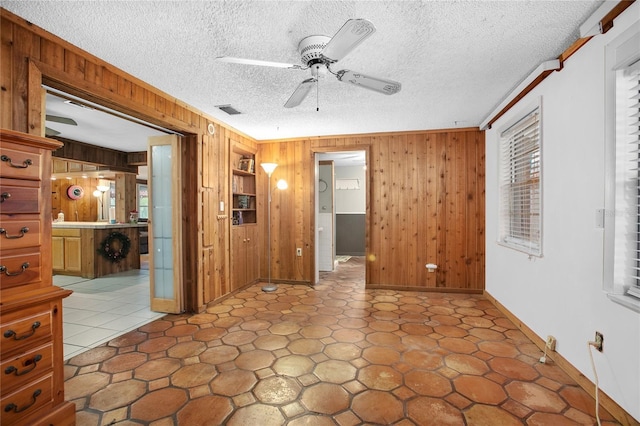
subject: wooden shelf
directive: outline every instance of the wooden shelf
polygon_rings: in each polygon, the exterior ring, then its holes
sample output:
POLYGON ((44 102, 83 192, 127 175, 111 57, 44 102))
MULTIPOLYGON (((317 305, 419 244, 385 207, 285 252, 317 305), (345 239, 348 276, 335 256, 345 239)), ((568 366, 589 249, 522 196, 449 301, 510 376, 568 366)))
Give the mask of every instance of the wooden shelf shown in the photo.
POLYGON ((255 178, 255 173, 249 172, 242 170, 233 168, 235 169, 232 170, 233 174, 240 176, 254 176, 255 178))
POLYGON ((257 215, 256 208, 257 204, 256 191, 255 154, 243 151, 233 150, 231 161, 232 175, 231 186, 232 198, 231 202, 232 216, 232 225, 237 226, 247 224, 253 224, 257 223, 257 215), (248 170, 243 169, 248 167, 248 170))

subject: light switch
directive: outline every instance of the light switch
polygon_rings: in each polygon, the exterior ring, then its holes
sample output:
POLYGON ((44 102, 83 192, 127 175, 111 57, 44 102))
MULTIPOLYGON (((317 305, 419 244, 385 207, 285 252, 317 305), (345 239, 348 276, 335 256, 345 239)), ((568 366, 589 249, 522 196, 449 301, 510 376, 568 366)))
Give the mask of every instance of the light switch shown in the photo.
POLYGON ((222 211, 224 211, 225 210, 225 206, 224 201, 220 201, 220 206, 219 210, 222 211))

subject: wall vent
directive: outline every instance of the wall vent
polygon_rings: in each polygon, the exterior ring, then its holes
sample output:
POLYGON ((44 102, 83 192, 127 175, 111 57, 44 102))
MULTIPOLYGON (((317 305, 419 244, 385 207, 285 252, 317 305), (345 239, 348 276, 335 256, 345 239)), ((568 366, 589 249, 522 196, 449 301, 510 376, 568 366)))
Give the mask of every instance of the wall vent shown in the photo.
POLYGON ((230 105, 217 105, 216 107, 228 114, 231 115, 236 115, 241 114, 241 112, 237 110, 230 105))

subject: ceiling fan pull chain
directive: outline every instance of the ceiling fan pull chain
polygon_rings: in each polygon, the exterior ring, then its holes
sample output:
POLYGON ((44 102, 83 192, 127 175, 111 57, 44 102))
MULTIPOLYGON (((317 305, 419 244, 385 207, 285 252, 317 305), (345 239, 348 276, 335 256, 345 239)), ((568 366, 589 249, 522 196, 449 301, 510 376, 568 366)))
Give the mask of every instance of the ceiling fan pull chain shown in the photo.
POLYGON ((316 83, 316 87, 317 91, 316 100, 317 106, 316 111, 319 112, 319 78, 317 78, 316 83))

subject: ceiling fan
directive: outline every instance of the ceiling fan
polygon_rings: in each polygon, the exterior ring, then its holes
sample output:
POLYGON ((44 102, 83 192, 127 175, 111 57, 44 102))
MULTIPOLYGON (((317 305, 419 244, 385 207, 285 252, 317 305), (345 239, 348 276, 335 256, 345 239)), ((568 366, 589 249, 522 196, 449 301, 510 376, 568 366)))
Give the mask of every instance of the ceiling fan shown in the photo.
MULTIPOLYGON (((47 114, 45 117, 46 121, 49 121, 64 124, 70 125, 77 126, 77 122, 71 118, 52 115, 47 114)), ((45 135, 49 137, 56 136, 62 133, 49 127, 45 127, 45 135)))
POLYGON ((311 69, 311 77, 302 81, 284 105, 287 109, 298 106, 305 98, 320 76, 324 75, 328 72, 336 76, 339 81, 349 83, 387 95, 391 95, 400 91, 401 83, 391 80, 371 76, 358 72, 344 69, 335 72, 330 68, 349 53, 367 38, 375 32, 375 26, 370 21, 363 19, 349 19, 333 37, 318 35, 308 36, 300 41, 298 48, 303 65, 222 56, 215 59, 223 62, 304 70, 311 69))

